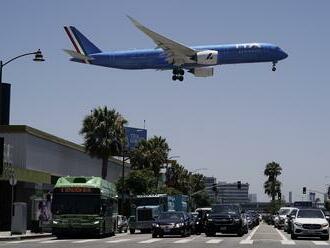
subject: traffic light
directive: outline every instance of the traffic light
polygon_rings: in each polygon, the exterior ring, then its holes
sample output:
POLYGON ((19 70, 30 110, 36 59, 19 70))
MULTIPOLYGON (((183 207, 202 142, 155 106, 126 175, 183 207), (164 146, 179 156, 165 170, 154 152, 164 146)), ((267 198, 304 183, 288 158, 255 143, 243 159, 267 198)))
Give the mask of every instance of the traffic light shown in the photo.
POLYGON ((237 187, 240 191, 241 187, 241 181, 237 181, 237 187))
POLYGON ((306 194, 306 187, 303 187, 303 194, 306 194))
POLYGON ((278 192, 278 199, 281 200, 281 192, 278 192))
POLYGON ((4 159, 4 138, 2 137, 0 137, 0 177, 3 173, 3 169, 4 159))

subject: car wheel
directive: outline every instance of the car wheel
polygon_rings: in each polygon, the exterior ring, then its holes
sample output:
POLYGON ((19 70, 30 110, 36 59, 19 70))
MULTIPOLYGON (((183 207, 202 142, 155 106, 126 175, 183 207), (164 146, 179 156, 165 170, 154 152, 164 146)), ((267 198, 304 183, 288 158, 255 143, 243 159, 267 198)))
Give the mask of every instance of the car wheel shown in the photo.
POLYGON ((210 237, 215 236, 215 233, 213 232, 207 232, 205 233, 207 237, 210 237))
POLYGON ((130 229, 130 234, 134 234, 135 233, 135 229, 130 229))
POLYGON ((157 238, 157 234, 156 233, 152 233, 152 238, 157 238))

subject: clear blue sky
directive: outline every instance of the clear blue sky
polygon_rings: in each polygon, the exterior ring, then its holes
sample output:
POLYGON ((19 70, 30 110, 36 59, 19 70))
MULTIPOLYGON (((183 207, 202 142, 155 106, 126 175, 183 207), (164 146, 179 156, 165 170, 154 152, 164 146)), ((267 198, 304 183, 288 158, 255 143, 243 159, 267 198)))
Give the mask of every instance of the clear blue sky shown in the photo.
POLYGON ((329 17, 330 1, 305 1, 301 0, 263 1, 106 1, 59 0, 53 1, 32 0, 28 1, 3 0, 0 9, 0 58, 4 61, 22 53, 33 51, 40 48, 48 61, 40 64, 33 63, 30 58, 23 58, 6 66, 3 72, 3 81, 12 83, 11 124, 26 124, 80 144, 83 140, 78 134, 83 117, 94 107, 106 105, 119 111, 129 122, 130 126, 142 127, 145 119, 148 136, 160 135, 166 138, 172 150, 170 155, 180 155, 179 161, 191 170, 203 167, 209 168, 204 173, 224 181, 240 180, 250 183, 250 191, 257 193, 259 201, 267 199, 263 192, 263 171, 266 164, 274 160, 280 163, 283 169, 283 194, 288 197, 288 191, 293 191, 294 199, 301 199, 302 186, 322 191, 330 180, 330 164, 330 103, 329 58, 330 52, 329 17), (71 62, 61 49, 72 47, 63 30, 63 25, 74 25, 78 28, 103 50, 116 50, 154 47, 152 41, 132 25, 126 17, 127 13, 147 26, 169 37, 188 45, 195 45, 250 42, 268 42, 280 45, 290 56, 278 64, 276 73, 271 72, 271 63, 218 66, 213 78, 195 78, 189 74, 183 83, 171 82, 171 72, 147 71, 127 71, 86 65, 71 62))

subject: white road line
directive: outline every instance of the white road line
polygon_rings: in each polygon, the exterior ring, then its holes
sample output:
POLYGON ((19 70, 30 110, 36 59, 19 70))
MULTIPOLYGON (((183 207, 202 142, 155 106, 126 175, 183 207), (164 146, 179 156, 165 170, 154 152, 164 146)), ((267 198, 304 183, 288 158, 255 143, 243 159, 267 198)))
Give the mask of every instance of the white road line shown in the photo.
POLYGON ((187 243, 193 241, 196 237, 192 238, 189 238, 181 239, 177 241, 173 242, 174 243, 179 244, 183 243, 187 243))
POLYGON ((240 244, 253 244, 253 240, 251 240, 251 239, 260 226, 259 224, 255 229, 253 229, 249 236, 245 239, 241 241, 240 240, 240 244))
POLYGON ((311 241, 316 245, 329 245, 327 242, 323 241, 311 241))
POLYGON ((34 242, 44 241, 46 239, 27 239, 25 240, 11 241, 7 242, 7 244, 17 244, 21 243, 34 242))
POLYGON ((153 239, 150 239, 138 242, 139 243, 143 243, 141 244, 148 243, 153 243, 161 240, 163 239, 157 238, 159 239, 155 238, 151 238, 153 239))
POLYGON ((106 243, 118 243, 132 240, 130 239, 116 239, 118 240, 114 240, 106 241, 106 243))
POLYGON ((70 240, 58 239, 51 239, 53 240, 49 240, 40 242, 39 243, 45 244, 52 243, 63 242, 67 242, 70 240))
POLYGON ((281 241, 282 245, 294 245, 296 244, 295 241, 291 240, 288 240, 285 236, 285 235, 281 233, 282 232, 277 229, 275 229, 281 237, 282 239, 281 241))
POLYGON ((222 239, 212 239, 210 240, 209 240, 205 243, 212 244, 217 244, 223 241, 222 239))
POLYGON ((99 239, 83 239, 85 240, 81 240, 72 242, 73 243, 84 243, 96 241, 99 239))

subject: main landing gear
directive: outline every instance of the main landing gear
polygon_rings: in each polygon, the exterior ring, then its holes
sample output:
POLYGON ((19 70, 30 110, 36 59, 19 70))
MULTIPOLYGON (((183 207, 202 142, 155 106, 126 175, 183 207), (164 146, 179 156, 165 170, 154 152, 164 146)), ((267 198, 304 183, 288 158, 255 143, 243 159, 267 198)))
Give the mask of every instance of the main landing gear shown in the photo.
POLYGON ((185 71, 181 68, 175 68, 173 69, 173 73, 172 80, 174 81, 178 79, 179 81, 183 81, 184 77, 183 78, 184 72, 185 71))
POLYGON ((276 70, 276 62, 273 62, 272 71, 275 72, 276 70))

